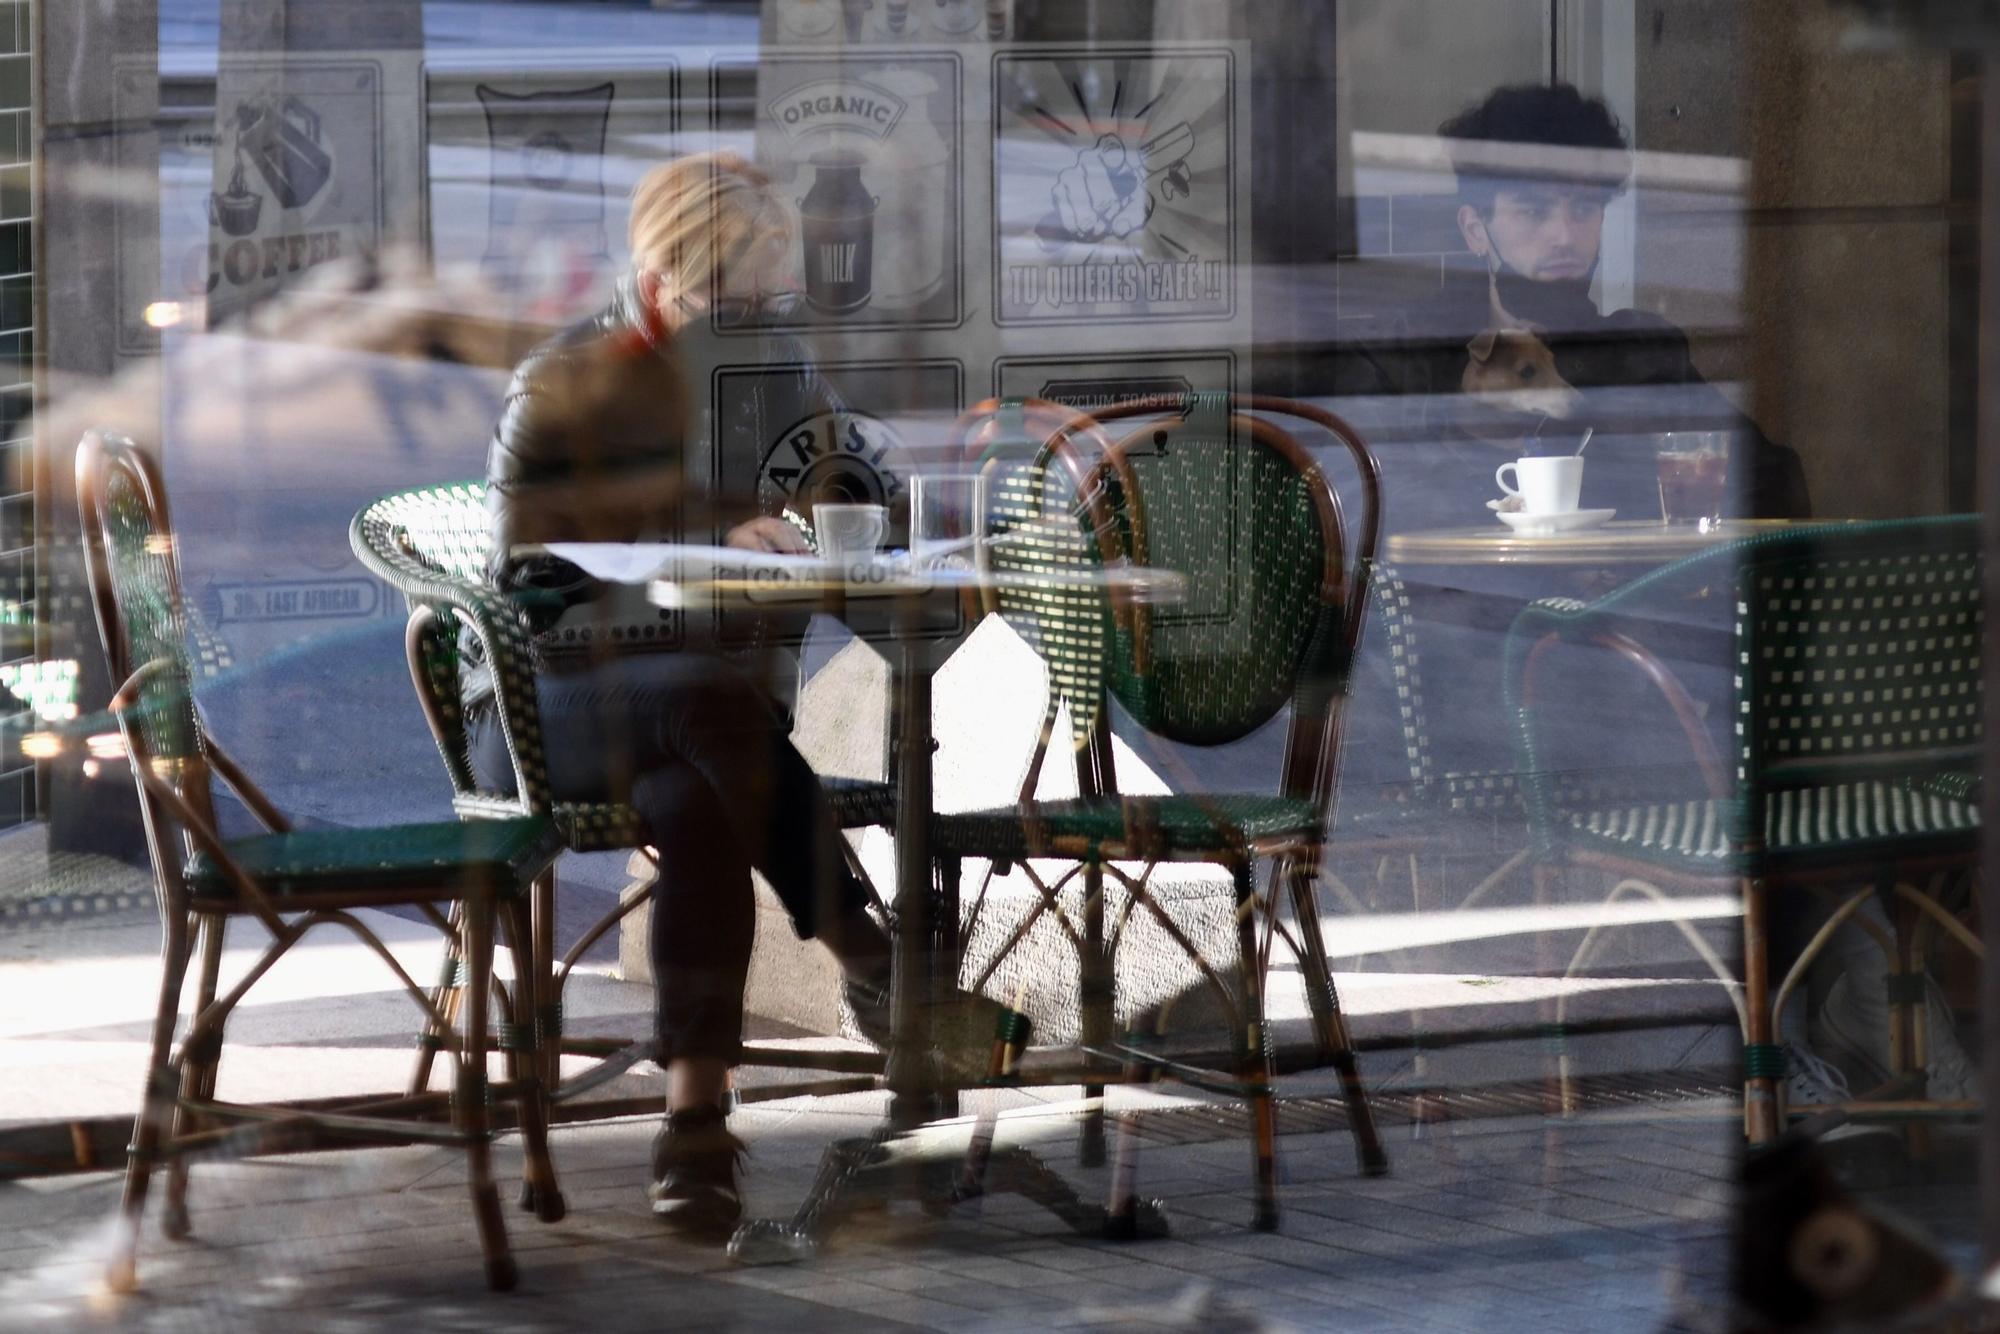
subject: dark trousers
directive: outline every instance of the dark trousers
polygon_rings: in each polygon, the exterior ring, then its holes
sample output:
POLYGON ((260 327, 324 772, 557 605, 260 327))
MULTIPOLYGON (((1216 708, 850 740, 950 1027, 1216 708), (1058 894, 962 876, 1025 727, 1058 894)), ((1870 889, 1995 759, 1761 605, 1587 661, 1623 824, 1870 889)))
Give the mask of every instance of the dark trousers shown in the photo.
MULTIPOLYGON (((679 1057, 738 1058, 741 1043, 744 989, 756 929, 751 867, 762 872, 786 907, 801 938, 820 937, 843 958, 880 949, 865 921, 868 892, 845 863, 838 823, 813 771, 789 741, 787 723, 769 697, 729 661, 695 652, 628 655, 538 677, 538 697, 550 784, 557 801, 623 801, 635 807, 660 858, 661 876, 653 907, 650 943, 662 1061, 679 1057)), ((469 726, 471 764, 482 787, 512 792, 514 770, 491 708, 476 713, 469 726)))

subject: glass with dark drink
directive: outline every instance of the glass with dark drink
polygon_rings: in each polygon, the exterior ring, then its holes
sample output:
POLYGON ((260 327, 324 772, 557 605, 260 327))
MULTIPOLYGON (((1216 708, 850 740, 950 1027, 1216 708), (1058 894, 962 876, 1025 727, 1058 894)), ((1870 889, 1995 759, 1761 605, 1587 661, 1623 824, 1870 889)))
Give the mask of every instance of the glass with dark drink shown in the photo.
POLYGON ((1674 433, 1663 437, 1657 458, 1658 480, 1663 520, 1670 524, 1696 524, 1704 531, 1720 521, 1726 489, 1728 462, 1728 439, 1725 433, 1674 433))

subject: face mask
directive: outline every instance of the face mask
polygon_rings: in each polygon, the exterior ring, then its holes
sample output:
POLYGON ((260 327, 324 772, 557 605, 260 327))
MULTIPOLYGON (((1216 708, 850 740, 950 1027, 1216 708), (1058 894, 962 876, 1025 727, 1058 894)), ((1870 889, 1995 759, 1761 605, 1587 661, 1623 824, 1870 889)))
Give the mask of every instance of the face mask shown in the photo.
POLYGON ((1516 318, 1555 332, 1582 327, 1600 315, 1589 295, 1597 266, 1595 261, 1587 272, 1576 278, 1537 280, 1520 273, 1500 256, 1497 247, 1490 245, 1485 259, 1502 308, 1516 318))

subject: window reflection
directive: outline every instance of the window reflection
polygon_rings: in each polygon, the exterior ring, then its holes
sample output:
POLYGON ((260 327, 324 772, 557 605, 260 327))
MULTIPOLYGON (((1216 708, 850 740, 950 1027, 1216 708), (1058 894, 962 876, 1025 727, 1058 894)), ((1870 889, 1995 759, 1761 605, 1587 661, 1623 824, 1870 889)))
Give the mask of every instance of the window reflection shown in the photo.
MULTIPOLYGON (((1473 1328, 1509 1318, 1804 1327, 1955 1313, 1979 1285, 1983 537, 1977 517, 1983 69, 1964 28, 1921 7, 1146 0, 386 0, 332 8, 165 0, 117 16, 0 0, 0 924, 0 992, 22 997, 0 1053, 24 1073, 0 1105, 0 1173, 121 1169, 150 1052, 161 928, 197 939, 196 893, 300 892, 280 851, 422 824, 465 858, 524 817, 563 849, 554 887, 522 889, 522 968, 494 993, 490 1103, 512 1117, 531 1216, 504 1210, 525 1274, 552 1269, 522 1237, 568 1209, 634 1243, 823 1267, 915 1264, 950 1278, 865 1294, 801 1281, 799 1299, 925 1324, 1125 1311, 1141 1264, 1179 1316, 1473 1328), (121 623, 155 627, 211 738, 137 785, 128 746, 164 687, 111 679, 121 623), (168 495, 93 508, 75 463, 86 432, 132 440, 168 495), (871 1191, 951 1218, 877 1236, 845 1206, 871 1191), (1173 1260, 1118 1250, 1105 1273, 1070 1231, 1138 1238, 1166 1227, 1173 1260), (81 553, 143 508, 152 521, 106 574, 81 553), (897 1177, 842 1137, 933 1162, 897 1177), (627 1210, 555 1181, 619 1182, 627 1210), (992 1291, 959 1291, 971 1245, 992 1291), (1054 1212, 970 1207, 1015 1192, 1054 1212)), ((316 946, 230 1026, 219 1094, 203 1041, 153 1086, 182 1088, 198 1236, 211 1172, 269 1235, 293 1226, 261 1139, 221 1129, 233 1076, 282 1103, 393 1088, 440 1126, 469 949, 446 899, 397 906, 350 904, 384 949, 316 946), (377 1016, 383 958, 433 987, 434 1011, 377 1016)), ((188 956, 187 1011, 244 976, 256 910, 188 956)), ((700 1271, 720 1309, 758 1323, 814 1316, 782 1293, 700 1271)), ((241 1235, 214 1241, 235 1304, 270 1268, 241 1235)), ((17 1281, 59 1314, 86 1298, 38 1270, 17 1281)), ((179 1230, 187 1175, 160 1155, 166 1226, 179 1230)), ((321 1198, 336 1233, 371 1206, 342 1185, 321 1198)), ((404 1151, 313 1146, 365 1175, 404 1151)), ((559 1287, 585 1311, 603 1289, 588 1258, 559 1287)), ((24 1207, 25 1226, 79 1246, 82 1230, 24 1207)), ((469 1246, 424 1256, 477 1288, 469 1246)), ((149 1214, 136 1273, 163 1271, 149 1214)), ((475 1191, 489 1280, 499 1232, 475 1191)))

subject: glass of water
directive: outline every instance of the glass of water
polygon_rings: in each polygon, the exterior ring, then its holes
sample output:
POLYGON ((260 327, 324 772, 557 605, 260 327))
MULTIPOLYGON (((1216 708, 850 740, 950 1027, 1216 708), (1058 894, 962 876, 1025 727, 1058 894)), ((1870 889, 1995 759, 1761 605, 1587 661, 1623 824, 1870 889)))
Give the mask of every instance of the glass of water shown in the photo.
POLYGON ((974 569, 978 543, 986 528, 986 478, 981 474, 956 474, 948 475, 918 475, 913 481, 910 536, 911 559, 918 569, 974 569))
POLYGON ((1671 525, 1693 523, 1704 533, 1720 523, 1727 495, 1730 437, 1728 432, 1685 431, 1666 433, 1657 437, 1658 484, 1664 523, 1671 525))

